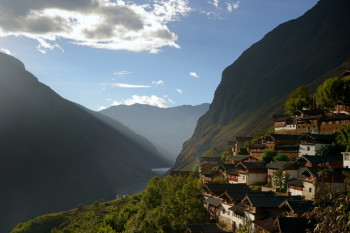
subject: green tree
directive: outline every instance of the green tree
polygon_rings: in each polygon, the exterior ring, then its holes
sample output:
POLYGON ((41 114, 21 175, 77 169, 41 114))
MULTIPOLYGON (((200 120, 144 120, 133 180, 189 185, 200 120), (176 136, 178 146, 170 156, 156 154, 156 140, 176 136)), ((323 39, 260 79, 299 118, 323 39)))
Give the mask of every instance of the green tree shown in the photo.
POLYGON ((341 143, 346 146, 345 150, 346 152, 350 152, 350 124, 347 125, 343 127, 344 128, 338 130, 339 134, 340 133, 338 137, 338 142, 341 143))
POLYGON ((274 158, 273 160, 276 161, 288 161, 289 159, 287 155, 286 154, 278 153, 274 158))
POLYGON ((272 177, 272 185, 280 192, 286 192, 287 188, 286 182, 289 178, 290 176, 288 172, 284 172, 282 169, 278 169, 280 170, 275 171, 273 176, 272 177))
POLYGON ((350 76, 347 76, 347 77, 339 79, 336 77, 325 80, 323 84, 322 84, 317 88, 316 97, 316 101, 317 107, 322 108, 331 108, 334 106, 334 102, 338 100, 349 101, 350 99, 350 76))
POLYGON ((271 150, 267 149, 266 148, 263 152, 262 156, 259 158, 259 162, 260 161, 267 163, 271 162, 275 156, 275 152, 271 150))
POLYGON ((343 155, 340 153, 345 151, 346 146, 342 145, 343 144, 336 143, 336 144, 328 146, 324 146, 320 149, 316 150, 316 155, 319 156, 328 156, 339 155, 343 155))
POLYGON ((247 148, 243 147, 239 148, 239 149, 236 153, 236 155, 248 155, 248 151, 247 148))
POLYGON ((226 158, 231 156, 232 155, 229 151, 225 151, 221 153, 221 160, 224 161, 226 160, 226 158))
POLYGON ((288 99, 286 100, 284 108, 286 114, 293 115, 294 111, 296 110, 300 110, 304 108, 309 108, 309 107, 312 103, 312 96, 308 88, 308 86, 300 86, 295 90, 290 93, 288 99))

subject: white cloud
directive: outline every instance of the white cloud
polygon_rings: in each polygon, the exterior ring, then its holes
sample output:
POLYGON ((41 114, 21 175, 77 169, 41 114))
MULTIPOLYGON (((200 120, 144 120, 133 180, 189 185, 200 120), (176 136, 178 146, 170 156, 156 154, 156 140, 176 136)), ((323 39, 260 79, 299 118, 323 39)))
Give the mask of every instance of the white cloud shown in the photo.
POLYGON ((136 85, 132 84, 120 83, 100 83, 97 85, 104 86, 116 87, 125 88, 150 88, 153 86, 145 85, 136 85))
POLYGON ((190 76, 195 78, 199 78, 199 75, 195 72, 190 72, 189 74, 190 76))
POLYGON ((182 90, 180 89, 176 89, 177 92, 181 94, 182 94, 182 90))
POLYGON ((212 1, 208 1, 208 2, 217 8, 218 8, 219 4, 219 0, 214 0, 211 2, 212 1))
POLYGON ((11 36, 22 36, 34 39, 38 41, 38 50, 43 53, 56 48, 63 50, 58 41, 62 39, 75 44, 97 48, 115 50, 125 50, 138 52, 145 51, 152 53, 157 53, 162 47, 167 46, 179 48, 179 46, 176 42, 178 38, 176 34, 170 30, 167 26, 169 22, 176 21, 185 16, 191 11, 188 0, 160 0, 154 1, 150 4, 141 4, 130 1, 122 0, 81 0, 77 1, 65 0, 50 1, 42 0, 20 1, 16 0, 6 1, 1 0, 0 3, 0 37, 11 36))
POLYGON ((161 85, 165 84, 164 83, 164 81, 163 80, 159 80, 157 81, 152 81, 152 84, 156 86, 161 85))
POLYGON ((0 52, 2 52, 9 55, 13 55, 12 54, 10 50, 4 48, 0 48, 0 52))
POLYGON ((169 103, 175 104, 175 102, 171 99, 167 98, 169 99, 167 99, 169 103))
POLYGON ((113 76, 114 75, 121 77, 124 77, 132 73, 128 71, 119 71, 117 72, 113 72, 113 76))
POLYGON ((155 106, 162 108, 166 108, 169 107, 164 104, 166 104, 166 100, 160 97, 158 97, 155 95, 147 96, 143 96, 133 95, 132 98, 120 101, 113 101, 112 106, 120 105, 124 105, 143 104, 155 106))
POLYGON ((99 106, 97 109, 97 111, 100 111, 103 110, 108 108, 104 106, 99 106))
POLYGON ((238 0, 238 1, 230 3, 228 1, 226 4, 228 12, 232 12, 234 10, 238 9, 240 5, 240 1, 238 0))

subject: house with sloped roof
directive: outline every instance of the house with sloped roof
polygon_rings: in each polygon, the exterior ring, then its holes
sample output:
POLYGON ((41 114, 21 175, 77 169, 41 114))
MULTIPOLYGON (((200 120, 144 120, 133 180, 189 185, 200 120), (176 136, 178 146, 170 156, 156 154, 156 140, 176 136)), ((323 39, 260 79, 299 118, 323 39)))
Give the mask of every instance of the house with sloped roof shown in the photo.
POLYGON ((211 196, 212 197, 205 198, 203 201, 204 206, 208 212, 210 216, 210 218, 216 220, 217 222, 220 214, 220 208, 222 201, 223 200, 217 197, 211 196))
POLYGON ((227 157, 225 161, 226 164, 237 164, 241 162, 257 162, 258 160, 258 159, 250 155, 236 155, 228 157, 227 157))
POLYGON ((315 224, 312 222, 311 222, 306 218, 302 218, 284 217, 277 217, 275 223, 276 226, 278 226, 278 232, 283 233, 294 233, 307 232, 307 230, 311 230, 315 228, 315 224))
POLYGON ((221 176, 221 173, 217 170, 216 170, 209 169, 205 170, 200 173, 201 175, 201 177, 204 183, 212 182, 213 181, 215 177, 221 176))
POLYGON ((291 116, 286 114, 274 114, 273 116, 274 128, 274 132, 278 134, 296 134, 296 123, 294 117, 291 116))
POLYGON ((279 233, 279 228, 277 224, 276 223, 276 219, 275 217, 272 217, 268 218, 258 219, 251 222, 254 224, 254 233, 279 233))
POLYGON ((253 191, 249 188, 249 186, 245 184, 235 184, 211 183, 207 183, 203 185, 203 194, 206 196, 214 196, 218 197, 224 193, 227 192, 232 192, 230 193, 237 192, 249 192, 253 191))
POLYGON ((329 171, 321 168, 313 167, 305 167, 301 174, 304 178, 303 179, 303 195, 306 199, 310 200, 314 200, 317 195, 322 195, 322 188, 326 187, 332 191, 332 192, 345 191, 346 186, 344 182, 346 178, 342 171, 350 171, 349 169, 339 168, 334 168, 329 171))
POLYGON ((314 202, 309 200, 286 200, 278 207, 281 208, 283 211, 284 209, 284 215, 287 217, 306 217, 305 214, 306 213, 311 210, 314 206, 314 202))
POLYGON ((232 183, 245 183, 248 185, 266 184, 267 180, 267 171, 266 164, 262 162, 242 162, 238 164, 237 165, 235 170, 236 172, 236 177, 237 178, 233 179, 238 181, 232 183))
POLYGON ((243 147, 244 147, 246 143, 251 141, 252 139, 252 137, 242 136, 235 136, 232 141, 229 142, 229 147, 230 145, 231 149, 233 155, 237 155, 237 151, 241 150, 239 149, 243 147))
POLYGON ((321 149, 325 147, 329 147, 335 143, 336 137, 333 133, 332 135, 326 134, 314 134, 308 133, 299 137, 299 158, 303 155, 316 155, 316 151, 321 149))
POLYGON ((247 152, 248 150, 249 155, 253 156, 258 159, 262 156, 263 153, 266 148, 266 144, 256 143, 254 144, 250 144, 247 148, 247 152))
POLYGON ((303 155, 299 160, 300 163, 305 167, 319 167, 320 164, 328 163, 332 168, 343 168, 343 157, 341 156, 317 156, 303 155))
POLYGON ((293 178, 291 179, 286 181, 287 187, 287 191, 288 195, 293 196, 299 196, 303 195, 303 187, 304 187, 303 183, 303 179, 301 178, 293 178))

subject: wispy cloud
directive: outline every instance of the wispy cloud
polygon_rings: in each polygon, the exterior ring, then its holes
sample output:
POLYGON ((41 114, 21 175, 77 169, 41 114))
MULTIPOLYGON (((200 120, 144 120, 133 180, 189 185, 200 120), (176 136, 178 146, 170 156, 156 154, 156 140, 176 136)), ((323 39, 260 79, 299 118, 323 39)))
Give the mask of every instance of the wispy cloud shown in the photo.
POLYGON ((108 108, 104 106, 99 106, 97 109, 97 111, 100 111, 103 110, 108 108))
POLYGON ((4 48, 0 48, 0 52, 2 52, 9 55, 13 55, 12 54, 10 50, 4 48))
POLYGON ((121 105, 126 105, 141 104, 145 104, 155 106, 162 108, 166 108, 169 106, 166 106, 167 101, 164 99, 155 95, 147 96, 145 96, 133 95, 132 98, 120 101, 113 101, 112 106, 121 105))
POLYGON ((219 0, 215 0, 211 1, 207 1, 215 7, 218 8, 219 4, 219 0))
POLYGON ((177 92, 181 94, 182 94, 182 90, 180 89, 176 89, 177 92))
POLYGON ((156 86, 160 85, 164 85, 164 81, 163 80, 160 80, 156 81, 152 81, 152 84, 156 86))
POLYGON ((189 74, 190 76, 195 78, 199 78, 199 75, 195 72, 190 72, 189 74))
POLYGON ((10 1, 0 1, 0 37, 11 36, 22 36, 34 39, 38 41, 38 50, 43 53, 56 48, 63 50, 58 39, 66 39, 75 44, 96 48, 114 50, 125 50, 139 52, 144 51, 152 53, 158 53, 161 47, 168 46, 178 48, 180 46, 176 43, 178 36, 168 28, 168 24, 173 21, 177 21, 186 16, 191 10, 189 6, 188 0, 164 0, 150 1, 146 4, 134 1, 122 0, 105 0, 53 1, 37 0, 25 1, 21 3, 12 0, 10 1))
POLYGON ((132 73, 128 71, 119 71, 117 72, 113 72, 113 76, 114 75, 121 77, 125 77, 130 74, 132 73))
POLYGON ((235 2, 227 2, 226 4, 228 12, 232 12, 234 10, 238 9, 240 5, 240 1, 239 0, 235 2))
POLYGON ((150 88, 153 86, 145 85, 137 85, 133 84, 119 83, 99 83, 100 86, 108 86, 112 87, 129 88, 150 88))

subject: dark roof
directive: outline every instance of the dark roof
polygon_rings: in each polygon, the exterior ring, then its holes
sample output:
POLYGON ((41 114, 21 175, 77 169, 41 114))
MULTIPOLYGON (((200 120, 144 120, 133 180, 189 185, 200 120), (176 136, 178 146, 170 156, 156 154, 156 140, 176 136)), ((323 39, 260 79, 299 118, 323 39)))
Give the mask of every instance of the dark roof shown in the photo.
POLYGON ((287 233, 295 233, 306 232, 307 229, 314 229, 314 224, 308 222, 310 221, 306 218, 302 218, 282 217, 277 217, 277 219, 276 220, 279 227, 280 232, 287 233))
POLYGON ((248 148, 252 148, 265 149, 266 148, 266 144, 252 144, 248 146, 248 148))
POLYGON ((275 225, 276 218, 266 218, 264 219, 259 219, 252 221, 254 224, 254 225, 259 227, 270 233, 275 233, 279 232, 279 229, 277 225, 275 225))
POLYGON ((208 183, 204 184, 204 189, 205 187, 208 191, 213 193, 217 195, 220 195, 226 191, 229 192, 249 192, 252 190, 245 184, 226 184, 216 183, 212 182, 214 183, 208 183))
POLYGON ((304 155, 300 158, 304 159, 309 162, 313 164, 327 163, 327 162, 331 164, 339 164, 343 163, 343 157, 341 156, 316 156, 308 155, 304 155))
POLYGON ((314 202, 309 200, 286 200, 280 205, 280 209, 281 208, 286 205, 287 205, 292 209, 295 214, 303 214, 311 210, 314 206, 314 202))
POLYGON ((201 174, 205 176, 210 176, 216 173, 219 173, 217 172, 219 171, 215 170, 208 169, 201 172, 201 174))
POLYGON ((226 196, 233 201, 238 202, 240 202, 246 195, 253 196, 274 196, 275 194, 274 192, 270 191, 266 192, 258 191, 252 191, 248 192, 227 192, 223 193, 220 197, 226 196))
POLYGON ((323 121, 332 121, 341 120, 345 120, 350 119, 350 115, 342 114, 337 114, 335 115, 324 117, 320 120, 323 121))
POLYGON ((334 141, 335 139, 335 135, 333 134, 315 134, 307 133, 309 134, 305 134, 301 136, 300 136, 299 140, 303 140, 302 139, 307 137, 311 138, 315 140, 328 141, 334 141))
POLYGON ((287 185, 291 185, 299 187, 304 187, 303 185, 303 181, 300 179, 294 178, 292 179, 291 179, 287 181, 286 182, 287 185))
POLYGON ((220 207, 220 205, 222 202, 223 201, 219 198, 214 197, 210 197, 206 199, 202 202, 218 207, 219 205, 220 207))
POLYGON ((277 146, 276 144, 275 150, 292 151, 299 151, 299 144, 278 144, 277 146))
MULTIPOLYGON (((349 171, 348 169, 340 168, 333 168, 331 172, 327 175, 328 177, 339 178, 343 178, 346 176, 343 173, 343 171, 349 171)), ((318 174, 322 169, 314 167, 305 167, 305 168, 301 173, 301 174, 305 174, 306 170, 307 171, 312 175, 315 177, 319 177, 318 174)))
POLYGON ((236 204, 238 205, 235 205, 229 208, 228 210, 230 210, 239 215, 244 216, 245 214, 245 209, 246 209, 244 205, 240 204, 236 204))
POLYGON ((290 140, 288 141, 295 140, 295 141, 301 136, 299 135, 295 135, 279 134, 268 134, 266 137, 270 136, 276 140, 276 139, 279 140, 290 140))
POLYGON ((284 170, 293 165, 297 163, 296 162, 286 161, 273 161, 266 165, 267 168, 274 169, 280 169, 284 170))
POLYGON ((203 157, 199 157, 201 162, 217 162, 215 163, 221 162, 221 157, 217 156, 208 157, 202 156, 203 157))
POLYGON ((236 155, 228 157, 228 159, 235 161, 241 161, 250 157, 252 156, 249 155, 236 155))
POLYGON ((221 164, 220 167, 221 167, 225 170, 228 171, 226 170, 230 170, 235 169, 236 165, 234 164, 221 164))
POLYGON ((291 116, 287 114, 273 114, 273 116, 272 116, 274 120, 277 119, 282 119, 291 118, 291 116))
POLYGON ((251 202, 254 207, 260 207, 264 208, 271 207, 278 207, 286 200, 290 200, 288 199, 295 200, 300 200, 303 198, 300 196, 273 196, 269 195, 263 196, 256 196, 247 194, 246 198, 251 202))
POLYGON ((218 227, 216 223, 215 225, 214 223, 212 224, 197 224, 189 225, 187 226, 187 230, 191 233, 213 233, 222 232, 226 232, 218 227))
POLYGON ((241 162, 240 165, 241 163, 244 167, 252 169, 267 169, 266 167, 266 163, 260 162, 241 162))

